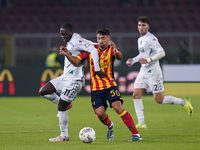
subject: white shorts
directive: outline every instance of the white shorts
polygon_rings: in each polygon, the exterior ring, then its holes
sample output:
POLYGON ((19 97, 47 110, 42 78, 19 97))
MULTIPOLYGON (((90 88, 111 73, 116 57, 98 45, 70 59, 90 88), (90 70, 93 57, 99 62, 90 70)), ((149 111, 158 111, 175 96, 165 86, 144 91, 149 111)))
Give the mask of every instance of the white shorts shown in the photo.
POLYGON ((146 89, 147 92, 158 93, 163 92, 165 90, 164 87, 162 78, 159 76, 151 76, 147 77, 149 76, 146 77, 139 73, 139 74, 136 79, 134 85, 134 89, 139 88, 140 88, 146 89))
POLYGON ((83 86, 84 86, 84 81, 80 80, 72 80, 66 79, 65 80, 64 75, 62 75, 56 78, 51 80, 50 82, 52 83, 56 90, 56 94, 57 93, 59 94, 61 99, 63 100, 71 103, 77 96, 81 91, 83 86))
POLYGON ((63 75, 62 75, 58 77, 49 81, 52 83, 56 90, 56 94, 57 93, 60 95, 62 91, 63 87, 63 75))
POLYGON ((62 82, 64 83, 63 86, 63 87, 60 98, 65 101, 70 103, 75 100, 75 99, 77 96, 81 91, 84 85, 83 81, 84 82, 85 81, 79 80, 72 80, 66 79, 65 81, 64 77, 62 82))

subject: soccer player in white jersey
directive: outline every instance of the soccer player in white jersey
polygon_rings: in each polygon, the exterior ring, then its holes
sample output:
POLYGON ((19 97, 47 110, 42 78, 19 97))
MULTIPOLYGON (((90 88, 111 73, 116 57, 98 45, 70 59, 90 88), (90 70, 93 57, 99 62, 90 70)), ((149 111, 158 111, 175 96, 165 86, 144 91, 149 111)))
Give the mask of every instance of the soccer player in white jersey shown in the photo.
MULTIPOLYGON (((76 96, 80 93, 81 90, 84 85, 84 79, 83 64, 82 64, 77 67, 75 66, 65 57, 64 68, 64 70, 63 75, 52 80, 39 89, 39 93, 41 96, 53 102, 54 103, 58 104, 59 125, 61 133, 58 137, 48 139, 50 140, 48 141, 69 141, 68 130, 68 115, 67 108, 68 110, 71 106, 71 102, 75 100, 76 96), (55 93, 60 93, 60 96, 59 96, 55 93)), ((66 47, 69 52, 72 56, 76 56, 80 54, 82 52, 80 51, 85 51, 90 52, 94 60, 95 70, 95 74, 102 78, 107 77, 106 73, 105 73, 100 70, 99 63, 99 58, 97 50, 94 46, 94 43, 81 37, 79 34, 73 32, 73 27, 70 23, 66 23, 61 26, 60 31, 61 36, 64 42, 67 42, 66 47)), ((60 45, 60 49, 64 49, 64 47, 60 45)))
POLYGON ((193 108, 191 104, 189 99, 183 99, 172 96, 164 96, 164 88, 163 84, 162 73, 159 63, 159 59, 160 59, 165 56, 165 52, 163 48, 158 41, 158 39, 152 34, 148 31, 149 29, 149 19, 145 16, 141 16, 137 19, 138 23, 138 30, 140 34, 140 38, 138 40, 138 49, 139 53, 136 57, 130 58, 129 58, 126 63, 130 68, 134 63, 139 62, 141 65, 141 67, 138 75, 135 81, 134 87, 133 100, 135 108, 135 110, 138 120, 138 124, 135 126, 139 129, 146 129, 147 127, 145 123, 143 111, 144 109, 142 99, 141 100, 143 93, 144 95, 145 90, 148 92, 152 92, 155 100, 158 104, 176 104, 184 106, 190 116, 193 114, 193 108))

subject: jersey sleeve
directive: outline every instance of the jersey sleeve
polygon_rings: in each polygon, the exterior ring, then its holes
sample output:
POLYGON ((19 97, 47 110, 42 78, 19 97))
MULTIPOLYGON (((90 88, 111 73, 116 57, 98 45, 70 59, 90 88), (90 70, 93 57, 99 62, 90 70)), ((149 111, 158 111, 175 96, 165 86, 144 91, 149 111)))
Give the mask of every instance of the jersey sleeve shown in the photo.
POLYGON ((75 57, 79 58, 81 61, 87 59, 88 58, 90 53, 83 51, 83 52, 75 57))
POLYGON ((153 49, 154 49, 158 52, 165 50, 163 48, 156 37, 153 37, 152 42, 151 40, 151 45, 152 43, 153 49))
POLYGON ((99 60, 99 56, 97 50, 94 46, 94 43, 90 41, 83 38, 80 38, 77 44, 77 49, 85 51, 91 53, 94 63, 95 69, 95 71, 100 71, 99 60))

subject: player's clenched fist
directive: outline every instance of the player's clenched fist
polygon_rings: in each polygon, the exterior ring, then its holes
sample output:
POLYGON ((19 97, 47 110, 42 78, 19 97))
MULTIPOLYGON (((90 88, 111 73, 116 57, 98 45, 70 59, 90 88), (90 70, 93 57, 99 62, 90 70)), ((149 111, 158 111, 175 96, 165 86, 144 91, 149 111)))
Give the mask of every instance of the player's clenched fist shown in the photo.
POLYGON ((68 51, 67 47, 63 47, 61 44, 60 48, 59 52, 61 52, 59 53, 65 55, 69 52, 68 51))

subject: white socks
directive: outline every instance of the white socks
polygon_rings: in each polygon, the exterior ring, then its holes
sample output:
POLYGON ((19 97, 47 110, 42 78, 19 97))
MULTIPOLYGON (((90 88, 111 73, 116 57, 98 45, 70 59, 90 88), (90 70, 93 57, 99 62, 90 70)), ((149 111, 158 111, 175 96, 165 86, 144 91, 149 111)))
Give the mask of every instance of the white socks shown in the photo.
POLYGON ((164 96, 164 98, 162 104, 176 104, 183 105, 184 106, 186 102, 186 101, 180 98, 179 98, 172 96, 164 96))
POLYGON ((138 123, 144 125, 145 124, 143 111, 144 109, 143 102, 142 104, 142 99, 133 99, 135 110, 138 120, 138 123))
POLYGON ((58 111, 59 115, 59 125, 61 133, 61 137, 64 139, 68 138, 68 114, 67 110, 65 111, 58 111))
MULTIPOLYGON (((144 108, 143 104, 142 99, 133 99, 135 110, 138 120, 138 123, 143 125, 145 124, 143 111, 144 109, 144 108)), ((179 98, 172 96, 164 96, 164 98, 162 104, 177 104, 182 105, 184 106, 186 102, 186 101, 180 98, 179 98)))
POLYGON ((60 103, 59 102, 60 97, 55 93, 51 93, 53 94, 50 94, 42 96, 43 97, 47 99, 56 104, 60 103))

